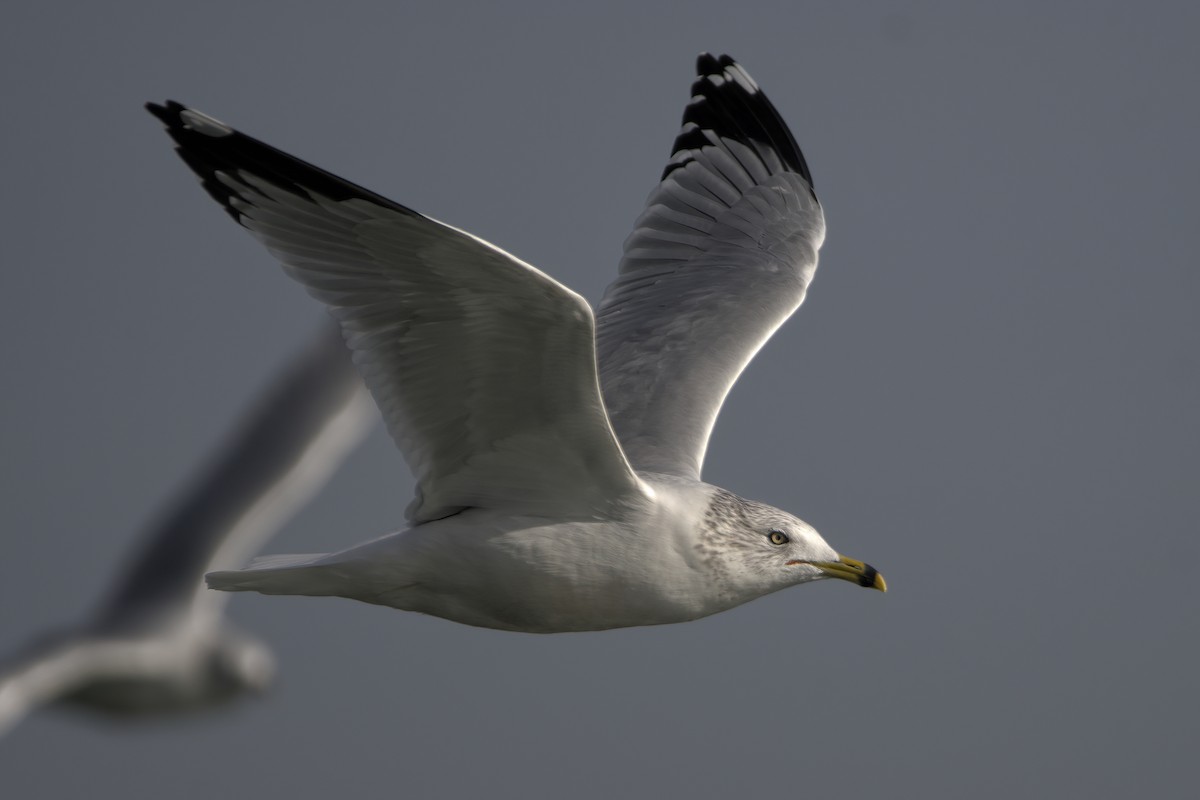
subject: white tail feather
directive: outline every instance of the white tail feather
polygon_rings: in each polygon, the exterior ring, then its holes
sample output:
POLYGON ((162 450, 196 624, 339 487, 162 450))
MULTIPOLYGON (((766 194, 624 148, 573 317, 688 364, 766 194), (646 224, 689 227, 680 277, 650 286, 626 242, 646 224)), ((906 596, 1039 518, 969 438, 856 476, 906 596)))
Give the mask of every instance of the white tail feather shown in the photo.
POLYGON ((253 559, 244 571, 263 570, 285 568, 307 565, 325 557, 326 553, 316 554, 280 554, 261 556, 253 559))
POLYGON ((330 581, 328 587, 319 579, 324 570, 317 563, 328 554, 289 554, 264 556, 254 559, 247 569, 210 572, 204 577, 209 588, 224 591, 254 591, 266 594, 295 594, 319 596, 338 593, 336 581, 330 581))

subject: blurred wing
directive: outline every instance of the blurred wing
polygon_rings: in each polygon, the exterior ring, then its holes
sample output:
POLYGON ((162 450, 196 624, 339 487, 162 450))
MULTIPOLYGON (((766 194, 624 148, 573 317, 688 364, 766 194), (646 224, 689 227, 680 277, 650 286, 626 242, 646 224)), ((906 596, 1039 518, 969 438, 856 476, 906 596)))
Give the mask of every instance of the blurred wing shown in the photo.
POLYGON ((817 265, 817 251, 824 239, 824 220, 804 158, 784 122, 745 70, 728 57, 700 55, 696 79, 670 161, 625 245, 618 279, 608 288, 597 313, 597 349, 605 403, 623 449, 634 468, 699 479, 707 441, 724 398, 753 355, 802 302, 817 265))
POLYGON ((171 614, 190 602, 218 608, 227 598, 203 588, 202 574, 214 569, 239 567, 324 484, 353 447, 363 439, 376 413, 337 328, 331 325, 280 376, 260 399, 216 460, 210 464, 193 490, 179 501, 146 542, 101 613, 101 621, 110 624, 135 617, 171 614))
POLYGON ((53 702, 77 689, 93 677, 97 670, 104 671, 109 663, 119 660, 119 647, 105 642, 65 637, 33 646, 25 653, 0 665, 0 736, 15 725, 25 716, 39 707, 53 702))
POLYGON ((431 219, 290 156, 177 103, 147 107, 166 124, 182 158, 198 174, 209 193, 275 254, 288 273, 328 306, 341 325, 357 363, 393 437, 418 480, 417 495, 408 513, 415 523, 440 518, 474 506, 551 516, 611 514, 624 500, 643 494, 643 487, 626 462, 605 415, 596 376, 593 314, 581 298, 524 262, 471 235, 431 219))

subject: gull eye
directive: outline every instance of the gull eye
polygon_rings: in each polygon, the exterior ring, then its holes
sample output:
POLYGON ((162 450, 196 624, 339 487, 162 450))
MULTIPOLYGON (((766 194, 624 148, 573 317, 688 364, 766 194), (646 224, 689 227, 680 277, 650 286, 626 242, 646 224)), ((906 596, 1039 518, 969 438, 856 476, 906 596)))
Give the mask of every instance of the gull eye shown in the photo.
POLYGON ((769 541, 775 545, 782 545, 790 541, 789 540, 788 536, 780 530, 771 530, 768 535, 769 541))

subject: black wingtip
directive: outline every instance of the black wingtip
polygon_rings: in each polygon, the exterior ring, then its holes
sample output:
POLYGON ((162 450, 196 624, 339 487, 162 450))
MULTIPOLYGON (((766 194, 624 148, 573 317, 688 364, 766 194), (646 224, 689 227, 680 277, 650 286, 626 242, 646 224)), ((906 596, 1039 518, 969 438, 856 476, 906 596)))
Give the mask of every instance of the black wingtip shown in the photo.
POLYGON ((147 111, 165 124, 169 126, 180 124, 179 114, 187 107, 173 100, 168 100, 162 105, 152 102, 145 103, 144 107, 147 111))
POLYGON ((720 74, 726 67, 735 66, 737 62, 730 56, 726 54, 715 56, 706 51, 699 54, 696 61, 696 72, 699 77, 704 77, 710 75, 720 74))
POLYGON ((336 200, 361 199, 406 214, 416 214, 409 209, 240 132, 222 122, 175 101, 169 100, 163 104, 145 103, 146 110, 164 124, 179 156, 199 178, 203 187, 236 222, 246 224, 236 202, 246 193, 253 193, 252 189, 233 189, 222 176, 248 173, 301 197, 310 198, 315 193, 336 200))
POLYGON ((169 116, 167 108, 154 102, 148 102, 144 104, 144 108, 151 114, 165 123, 169 123, 169 116))
MULTIPOLYGON (((684 129, 675 140, 671 156, 708 145, 705 131, 758 147, 768 148, 776 153, 787 168, 800 174, 812 188, 813 181, 804 157, 788 127, 774 106, 745 70, 728 54, 716 56, 703 51, 696 59, 697 78, 692 86, 692 100, 685 109, 682 123, 684 129)), ((688 159, 673 158, 664 171, 662 177, 685 165, 688 159)))
POLYGON ((176 153, 193 171, 200 179, 202 186, 210 196, 220 204, 222 208, 235 222, 242 223, 241 214, 232 206, 231 199, 234 193, 217 179, 215 167, 188 145, 195 142, 194 134, 187 129, 187 124, 181 113, 187 110, 187 106, 172 100, 167 100, 162 104, 148 102, 143 105, 146 110, 164 124, 168 134, 174 140, 176 153))

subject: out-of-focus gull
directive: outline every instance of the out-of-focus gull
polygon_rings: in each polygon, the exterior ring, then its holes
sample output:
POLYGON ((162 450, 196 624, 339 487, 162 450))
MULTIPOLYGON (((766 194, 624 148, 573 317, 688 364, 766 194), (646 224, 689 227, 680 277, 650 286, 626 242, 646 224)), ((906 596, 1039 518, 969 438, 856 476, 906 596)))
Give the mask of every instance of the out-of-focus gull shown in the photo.
POLYGON ((47 637, 0 667, 0 733, 35 707, 53 702, 120 716, 157 715, 209 707, 266 687, 275 669, 267 647, 224 620, 222 595, 205 589, 201 577, 208 570, 242 563, 324 484, 352 447, 362 440, 377 414, 337 330, 330 325, 287 369, 262 396, 223 451, 153 533, 96 617, 78 628, 47 637))
POLYGON ((728 57, 703 56, 671 158, 626 244, 618 276, 594 315, 586 301, 532 266, 464 231, 445 225, 259 142, 206 115, 174 102, 147 108, 165 124, 181 156, 227 213, 264 243, 292 276, 328 307, 339 323, 388 428, 418 480, 407 529, 338 553, 260 558, 247 570, 210 572, 212 588, 273 594, 337 595, 492 628, 536 632, 577 631, 687 621, 717 612, 785 587, 832 576, 883 590, 877 570, 837 553, 812 527, 787 513, 700 481, 702 457, 720 405, 744 365, 804 299, 824 236, 824 220, 804 158, 778 113, 743 68, 728 57))

